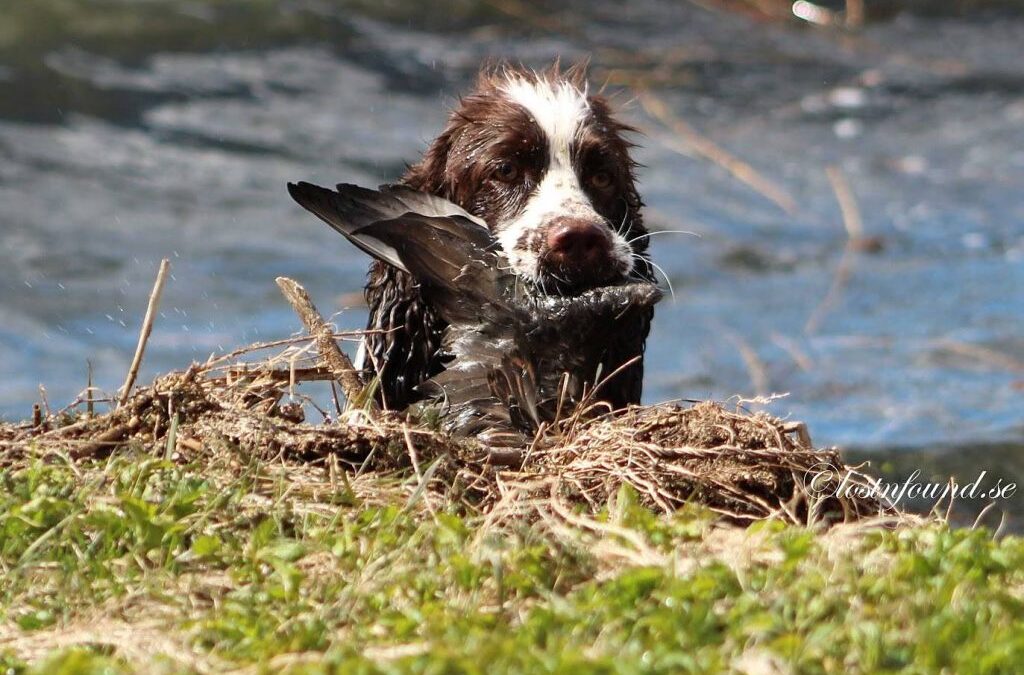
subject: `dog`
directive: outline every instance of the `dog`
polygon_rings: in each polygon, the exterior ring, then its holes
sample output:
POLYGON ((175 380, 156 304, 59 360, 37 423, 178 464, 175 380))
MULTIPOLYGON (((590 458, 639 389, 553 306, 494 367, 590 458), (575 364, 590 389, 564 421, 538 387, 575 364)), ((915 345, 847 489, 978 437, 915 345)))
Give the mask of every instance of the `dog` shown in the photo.
POLYGON ((446 355, 446 369, 416 387, 429 406, 439 403, 443 428, 453 435, 478 437, 492 445, 522 446, 546 423, 554 422, 561 410, 568 414, 583 401, 600 400, 609 354, 642 353, 644 337, 635 327, 663 294, 654 282, 637 281, 593 288, 574 295, 546 295, 521 281, 486 223, 446 200, 405 186, 383 186, 377 191, 343 183, 333 190, 302 182, 287 185, 293 199, 377 260, 408 275, 416 283, 421 299, 446 325, 439 353, 446 355))
MULTIPOLYGON (((505 65, 482 70, 474 91, 460 99, 441 134, 430 145, 420 161, 410 166, 400 181, 407 187, 446 199, 487 224, 517 279, 541 295, 572 296, 597 287, 630 281, 654 281, 653 268, 647 256, 648 238, 641 213, 643 205, 637 189, 629 135, 637 130, 617 120, 606 97, 589 92, 583 67, 562 70, 556 65, 541 72, 505 65)), ((442 343, 447 322, 423 297, 415 279, 399 268, 379 260, 371 265, 365 295, 369 311, 369 331, 356 362, 369 378, 380 375, 379 403, 390 409, 403 409, 423 396, 417 387, 446 369, 442 343)), ((619 353, 614 343, 609 341, 605 373, 615 373, 603 386, 601 398, 615 409, 640 402, 643 373, 643 344, 648 334, 654 308, 647 308, 628 329, 639 337, 640 353, 619 353)))

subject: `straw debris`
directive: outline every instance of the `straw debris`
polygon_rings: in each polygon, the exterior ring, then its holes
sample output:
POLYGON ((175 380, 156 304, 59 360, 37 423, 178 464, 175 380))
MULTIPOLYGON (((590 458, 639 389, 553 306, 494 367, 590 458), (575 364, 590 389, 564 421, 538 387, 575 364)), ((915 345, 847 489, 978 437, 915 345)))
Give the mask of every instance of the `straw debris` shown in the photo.
MULTIPOLYGON (((277 279, 310 335, 253 345, 160 377, 147 387, 131 390, 152 322, 145 321, 128 379, 106 414, 97 415, 91 378, 84 395, 60 412, 37 412, 30 423, 0 425, 0 469, 17 466, 42 456, 77 462, 103 458, 129 445, 180 463, 231 454, 304 466, 342 467, 353 475, 410 473, 416 480, 415 497, 431 492, 428 505, 438 497, 459 500, 502 521, 509 516, 537 519, 545 512, 538 504, 568 504, 597 513, 614 500, 624 486, 634 489, 644 505, 668 514, 691 502, 701 504, 736 522, 776 517, 796 524, 823 525, 898 514, 866 490, 840 491, 841 486, 866 486, 871 479, 844 465, 836 450, 814 450, 806 427, 761 413, 733 411, 708 401, 688 407, 668 404, 609 412, 601 402, 588 402, 540 428, 528 447, 491 447, 480 441, 453 438, 436 430, 439 411, 427 407, 406 415, 377 409, 348 359, 335 343, 338 337, 358 338, 359 333, 339 334, 319 314, 305 290, 294 280, 277 279), (335 398, 335 418, 309 396, 297 394, 296 385, 310 381, 339 382, 349 404, 344 410, 335 398), (322 423, 306 422, 308 409, 319 411, 322 423), (262 359, 253 356, 273 349, 282 350, 262 359)), ((163 265, 152 295, 158 300, 167 265, 163 265)))
POLYGON ((625 485, 632 487, 647 506, 668 513, 691 501, 707 506, 731 520, 742 522, 774 517, 801 524, 843 522, 893 513, 877 500, 858 497, 815 499, 806 488, 817 467, 833 467, 835 471, 818 493, 833 491, 843 476, 862 484, 867 478, 844 466, 835 450, 814 450, 802 425, 785 422, 766 414, 731 411, 716 403, 635 407, 613 414, 582 411, 543 430, 528 448, 494 450, 477 441, 454 439, 430 428, 429 421, 385 411, 352 408, 320 423, 310 423, 293 391, 299 372, 310 379, 325 379, 324 368, 295 358, 311 359, 308 348, 291 344, 285 353, 258 363, 216 361, 159 377, 150 385, 137 390, 122 406, 91 418, 66 412, 46 418, 41 425, 0 425, 0 466, 12 466, 40 456, 66 457, 76 462, 103 458, 129 444, 176 461, 190 461, 203 454, 231 452, 296 464, 337 465, 353 475, 410 473, 433 495, 460 499, 485 511, 499 506, 508 513, 533 513, 525 504, 552 497, 596 513, 625 485))

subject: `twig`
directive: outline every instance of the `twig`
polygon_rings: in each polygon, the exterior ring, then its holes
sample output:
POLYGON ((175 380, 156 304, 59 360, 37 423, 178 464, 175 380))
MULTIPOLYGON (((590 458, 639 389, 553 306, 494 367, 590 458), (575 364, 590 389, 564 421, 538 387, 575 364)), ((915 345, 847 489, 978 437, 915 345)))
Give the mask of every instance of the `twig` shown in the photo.
MULTIPOLYGON (((202 370, 211 370, 217 368, 223 368, 223 364, 252 353, 282 346, 297 344, 313 340, 312 336, 302 335, 265 342, 256 343, 242 347, 221 355, 211 354, 207 361, 200 366, 202 370)), ((332 337, 336 339, 360 339, 367 335, 384 333, 385 331, 366 329, 362 330, 335 332, 332 337)), ((237 364, 231 364, 231 368, 237 364)))
POLYGON ((761 398, 768 397, 770 390, 770 381, 767 368, 754 347, 735 331, 723 325, 716 322, 717 328, 729 342, 733 344, 746 366, 756 397, 761 398))
POLYGON ((314 337, 320 355, 341 387, 346 399, 350 404, 358 398, 363 386, 351 361, 340 349, 334 339, 334 332, 322 317, 311 300, 306 290, 296 281, 283 276, 277 278, 276 282, 285 297, 299 316, 310 335, 314 337))
POLYGON ((519 470, 522 466, 524 462, 524 450, 517 448, 489 447, 487 452, 486 463, 492 466, 499 467, 509 468, 513 470, 519 470))
POLYGON ((340 416, 342 413, 342 408, 338 396, 336 384, 332 377, 330 384, 333 404, 334 404, 336 414, 340 416))
POLYGON ((51 419, 53 416, 49 403, 46 389, 44 385, 40 384, 38 388, 39 391, 42 408, 44 412, 44 419, 51 419))
POLYGON ((322 366, 302 367, 297 367, 293 369, 285 369, 277 368, 266 370, 246 369, 240 366, 234 366, 227 370, 226 375, 229 384, 233 384, 243 380, 252 380, 256 381, 267 380, 275 382, 282 382, 290 384, 309 381, 335 381, 335 376, 331 370, 322 366))
POLYGON ((835 194, 842 215, 844 227, 850 240, 855 241, 863 239, 864 235, 863 221, 852 189, 842 170, 837 166, 827 166, 826 174, 835 194))
POLYGON ((806 423, 796 421, 785 422, 782 426, 782 431, 787 434, 792 433, 796 433, 801 445, 802 449, 813 450, 814 448, 806 423))
POLYGON ((104 449, 113 449, 118 445, 132 432, 139 428, 141 423, 138 417, 132 417, 128 423, 116 425, 86 444, 70 449, 68 455, 74 459, 80 459, 91 456, 104 449))
POLYGON ((772 342, 789 355, 797 366, 802 370, 808 372, 813 371, 815 366, 814 362, 799 346, 792 338, 777 332, 773 331, 770 336, 772 342))
POLYGON ((848 285, 853 269, 855 257, 865 241, 863 224, 856 200, 844 173, 837 166, 830 166, 825 170, 834 192, 842 214, 844 227, 847 233, 847 239, 833 277, 832 283, 825 296, 813 310, 804 327, 805 332, 809 334, 816 333, 823 319, 838 301, 848 285))
POLYGON ((87 359, 87 378, 86 401, 86 407, 87 419, 94 418, 93 378, 93 367, 91 361, 87 359))
POLYGON ((639 90, 637 96, 643 108, 677 135, 688 147, 699 155, 721 166, 737 179, 744 183, 777 205, 788 214, 795 214, 798 209, 795 199, 783 188, 763 175, 752 166, 729 152, 701 134, 678 116, 672 114, 662 100, 647 90, 639 90))
POLYGON ((933 342, 935 346, 948 352, 975 360, 991 367, 1016 372, 1024 372, 1024 361, 994 349, 980 345, 962 342, 952 339, 940 339, 933 342))
POLYGON ((125 405, 129 398, 140 368, 147 343, 150 336, 162 294, 164 285, 170 268, 170 260, 165 258, 161 262, 153 288, 150 295, 137 346, 127 377, 121 391, 119 406, 125 405))
POLYGON ((416 476, 419 483, 423 484, 423 475, 421 471, 416 450, 412 440, 408 425, 403 423, 402 428, 403 435, 412 465, 416 476))

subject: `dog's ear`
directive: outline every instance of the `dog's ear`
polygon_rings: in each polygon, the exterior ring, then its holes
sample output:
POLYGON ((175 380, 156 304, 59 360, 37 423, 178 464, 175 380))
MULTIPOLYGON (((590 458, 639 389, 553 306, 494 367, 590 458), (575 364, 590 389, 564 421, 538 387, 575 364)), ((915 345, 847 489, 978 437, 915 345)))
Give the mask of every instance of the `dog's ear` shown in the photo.
POLYGON ((419 162, 408 167, 401 181, 413 189, 429 193, 450 200, 454 198, 451 182, 448 176, 448 159, 451 152, 454 137, 459 127, 453 115, 443 133, 433 141, 419 162))

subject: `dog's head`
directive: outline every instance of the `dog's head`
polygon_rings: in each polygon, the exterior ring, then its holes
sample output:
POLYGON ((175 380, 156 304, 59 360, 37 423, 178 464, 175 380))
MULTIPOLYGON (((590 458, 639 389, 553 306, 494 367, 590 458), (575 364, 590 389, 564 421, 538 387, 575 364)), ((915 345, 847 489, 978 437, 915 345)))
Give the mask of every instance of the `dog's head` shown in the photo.
POLYGON ((556 68, 544 73, 504 67, 483 73, 475 91, 461 100, 442 134, 432 143, 421 162, 411 167, 405 179, 413 187, 445 197, 487 222, 516 273, 548 292, 572 292, 637 276, 647 278, 650 273, 644 253, 648 244, 640 213, 642 204, 635 187, 635 163, 628 154, 632 145, 623 136, 634 129, 616 120, 605 98, 589 94, 581 68, 562 72, 556 68))

